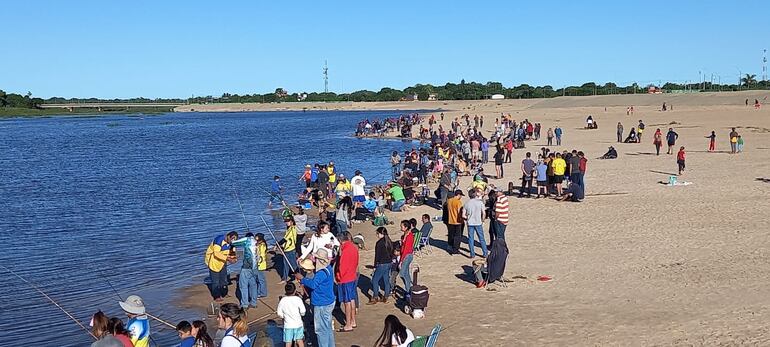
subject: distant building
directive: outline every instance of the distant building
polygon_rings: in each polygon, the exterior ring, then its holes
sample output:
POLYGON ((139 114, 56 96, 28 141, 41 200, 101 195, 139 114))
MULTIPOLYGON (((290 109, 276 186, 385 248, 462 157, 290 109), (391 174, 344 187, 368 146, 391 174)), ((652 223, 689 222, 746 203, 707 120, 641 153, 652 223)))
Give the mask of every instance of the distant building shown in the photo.
POLYGON ((490 99, 495 100, 501 100, 505 99, 505 96, 502 94, 495 94, 491 95, 490 99))
POLYGON ((418 101, 418 95, 416 94, 412 94, 414 95, 408 95, 402 98, 401 97, 401 101, 418 101))
POLYGON ((437 94, 429 94, 428 99, 426 100, 431 101, 437 101, 438 99, 438 98, 437 94))
POLYGON ((308 96, 308 94, 306 93, 302 93, 300 94, 299 94, 297 98, 299 102, 300 101, 304 101, 308 96))

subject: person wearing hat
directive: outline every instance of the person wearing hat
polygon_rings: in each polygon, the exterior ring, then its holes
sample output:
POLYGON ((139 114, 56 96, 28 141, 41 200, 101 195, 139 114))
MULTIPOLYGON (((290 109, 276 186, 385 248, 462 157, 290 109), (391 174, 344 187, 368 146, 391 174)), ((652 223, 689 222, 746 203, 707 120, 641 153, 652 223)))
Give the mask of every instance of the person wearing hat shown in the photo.
POLYGON ((450 254, 459 254, 460 242, 462 236, 464 223, 461 212, 463 205, 461 198, 464 194, 463 191, 458 189, 455 192, 453 197, 447 200, 447 205, 448 220, 447 224, 448 234, 448 250, 450 254))
POLYGON ((349 180, 347 180, 344 174, 340 173, 337 178, 337 184, 335 188, 335 191, 338 197, 339 198, 340 198, 346 195, 350 195, 352 190, 352 186, 349 180))
POLYGON ((300 181, 306 182, 305 183, 306 190, 310 190, 312 186, 312 169, 311 165, 307 164, 305 166, 303 174, 300 177, 300 181))
POLYGON ((295 277, 302 285, 311 290, 310 300, 313 307, 313 314, 314 328, 317 339, 317 345, 320 347, 335 347, 334 333, 332 329, 332 312, 335 306, 334 281, 333 271, 330 262, 329 252, 324 248, 320 248, 313 254, 314 258, 314 277, 304 278, 300 272, 295 273, 295 277))
POLYGON ((352 192, 353 196, 352 200, 355 204, 355 208, 361 207, 361 206, 366 199, 365 196, 366 195, 365 190, 366 181, 362 175, 362 171, 356 170, 355 175, 351 180, 352 186, 352 192))
POLYGON ((148 347, 150 339, 150 326, 148 318, 146 314, 145 306, 141 297, 137 295, 129 295, 125 301, 119 301, 119 305, 129 318, 126 325, 128 330, 131 334, 131 341, 135 347, 148 347))

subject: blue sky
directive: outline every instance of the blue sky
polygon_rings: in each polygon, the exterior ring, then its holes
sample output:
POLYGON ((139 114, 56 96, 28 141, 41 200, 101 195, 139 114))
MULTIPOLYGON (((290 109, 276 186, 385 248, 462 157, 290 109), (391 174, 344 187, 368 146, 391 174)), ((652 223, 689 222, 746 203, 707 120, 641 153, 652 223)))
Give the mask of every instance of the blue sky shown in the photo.
POLYGON ((770 48, 770 26, 765 19, 770 12, 769 1, 487 1, 224 1, 5 1, 0 18, 0 89, 46 97, 182 97, 231 93, 267 93, 280 86, 290 91, 323 91, 321 68, 328 59, 331 91, 342 92, 387 87, 402 88, 419 83, 443 84, 452 81, 498 81, 507 86, 522 84, 562 86, 593 81, 599 83, 611 81, 621 84, 698 80, 699 70, 709 79, 737 82, 739 71, 755 73, 761 78, 762 48, 770 48))

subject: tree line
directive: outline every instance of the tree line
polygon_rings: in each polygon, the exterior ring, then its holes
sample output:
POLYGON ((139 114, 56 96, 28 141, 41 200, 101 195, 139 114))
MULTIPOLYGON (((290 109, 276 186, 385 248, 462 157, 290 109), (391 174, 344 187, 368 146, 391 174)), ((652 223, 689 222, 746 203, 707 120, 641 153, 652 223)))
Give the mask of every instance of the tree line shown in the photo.
POLYGON ((561 96, 578 96, 647 93, 651 87, 662 92, 687 91, 697 92, 702 91, 734 91, 752 89, 770 89, 770 81, 756 81, 756 75, 746 74, 741 80, 741 84, 718 84, 706 81, 683 84, 668 82, 661 86, 652 84, 643 86, 635 83, 625 86, 620 86, 611 82, 600 84, 590 82, 577 86, 571 86, 555 89, 551 85, 533 86, 522 84, 518 86, 506 87, 500 82, 479 83, 462 80, 458 83, 447 83, 442 86, 434 86, 430 84, 418 84, 402 90, 386 87, 376 91, 363 90, 339 94, 332 92, 291 93, 280 87, 271 93, 261 94, 235 94, 225 93, 218 97, 212 96, 195 96, 185 99, 178 98, 164 99, 133 98, 129 99, 66 98, 56 97, 45 99, 35 97, 29 92, 24 95, 9 93, 0 90, 0 107, 34 108, 42 104, 76 103, 248 103, 301 102, 339 102, 343 101, 364 102, 413 100, 416 95, 417 100, 475 100, 489 98, 495 94, 502 94, 507 99, 550 98, 561 96))

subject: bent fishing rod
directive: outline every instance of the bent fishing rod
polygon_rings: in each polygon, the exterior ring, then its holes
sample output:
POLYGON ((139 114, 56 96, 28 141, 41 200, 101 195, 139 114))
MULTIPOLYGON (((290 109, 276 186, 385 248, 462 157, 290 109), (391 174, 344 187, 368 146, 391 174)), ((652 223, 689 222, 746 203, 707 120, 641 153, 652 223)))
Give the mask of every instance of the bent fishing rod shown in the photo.
POLYGON ((267 230, 274 240, 276 246, 286 261, 292 273, 296 272, 295 271, 295 270, 282 248, 278 243, 278 241, 276 237, 264 218, 264 217, 260 215, 260 217, 265 226, 267 230))
POLYGON ((86 332, 95 340, 99 339, 78 320, 71 314, 60 305, 47 294, 40 289, 34 284, 21 276, 14 271, 3 265, 0 265, 5 270, 21 280, 34 289, 42 295, 63 312, 74 322, 86 332))

